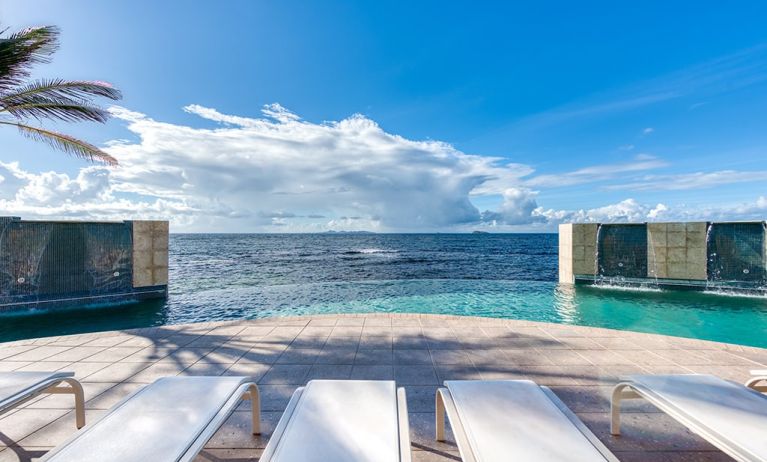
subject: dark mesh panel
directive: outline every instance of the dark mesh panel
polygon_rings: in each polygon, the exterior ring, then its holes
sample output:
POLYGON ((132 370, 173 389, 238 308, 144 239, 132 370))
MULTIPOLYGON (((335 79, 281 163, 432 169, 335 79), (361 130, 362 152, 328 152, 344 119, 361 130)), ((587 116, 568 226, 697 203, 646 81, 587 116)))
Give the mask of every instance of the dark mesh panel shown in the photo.
POLYGON ((646 278, 648 261, 647 256, 647 234, 646 225, 611 224, 609 225, 601 225, 598 234, 598 272, 600 276, 614 277, 619 276, 633 278, 646 278))
POLYGON ((24 222, 16 220, 2 220, 0 224, 0 303, 51 298, 67 295, 92 295, 132 290, 132 232, 130 223, 70 223, 48 222, 24 222))
POLYGON ((709 230, 707 246, 708 258, 708 277, 709 281, 763 283, 767 277, 767 272, 765 268, 765 232, 764 223, 718 223, 712 224, 709 230))

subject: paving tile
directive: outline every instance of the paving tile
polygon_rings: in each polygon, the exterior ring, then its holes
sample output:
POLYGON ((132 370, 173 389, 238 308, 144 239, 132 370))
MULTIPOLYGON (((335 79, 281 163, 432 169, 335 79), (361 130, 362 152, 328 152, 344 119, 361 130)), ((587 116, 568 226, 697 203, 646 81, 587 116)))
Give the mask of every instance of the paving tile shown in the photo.
POLYGON ((26 350, 13 355, 7 358, 8 360, 17 361, 41 361, 52 356, 63 353, 73 347, 63 347, 41 346, 36 348, 26 350))
POLYGON ((428 349, 406 349, 404 350, 394 350, 394 363, 398 365, 432 365, 432 358, 428 349))
POLYGON ((309 372, 306 378, 307 382, 311 380, 347 380, 351 377, 352 365, 315 364, 309 372))
POLYGON ((357 351, 354 361, 354 365, 390 365, 394 363, 393 358, 393 353, 391 349, 361 349, 357 351))
POLYGON ((379 365, 354 365, 352 369, 351 378, 353 380, 394 380, 394 370, 393 366, 379 365))
POLYGON ((305 378, 312 366, 308 365, 275 365, 259 380, 259 384, 305 384, 305 378))
MULTIPOLYGON (((11 445, 19 444, 22 439, 47 425, 66 414, 70 410, 65 408, 29 409, 26 408, 18 410, 12 414, 2 416, 0 419, 0 447, 5 447, 11 445)), ((74 432, 76 428, 73 421, 70 431, 74 432)))
POLYGON ((129 363, 119 362, 108 366, 87 377, 88 382, 120 382, 125 381, 130 377, 136 374, 142 370, 152 365, 152 363, 129 363))
POLYGON ((354 359, 356 355, 356 349, 342 348, 325 348, 320 352, 315 364, 346 364, 350 365, 354 363, 354 359))
POLYGON ((434 365, 474 365, 468 354, 463 350, 457 350, 441 349, 439 350, 432 350, 431 353, 434 365))
POLYGON ((314 364, 316 361, 319 354, 319 349, 301 348, 296 348, 290 347, 282 353, 282 355, 277 359, 276 364, 314 364))
POLYGON ((436 385, 440 383, 434 369, 431 365, 398 365, 394 367, 394 375, 398 385, 436 385))

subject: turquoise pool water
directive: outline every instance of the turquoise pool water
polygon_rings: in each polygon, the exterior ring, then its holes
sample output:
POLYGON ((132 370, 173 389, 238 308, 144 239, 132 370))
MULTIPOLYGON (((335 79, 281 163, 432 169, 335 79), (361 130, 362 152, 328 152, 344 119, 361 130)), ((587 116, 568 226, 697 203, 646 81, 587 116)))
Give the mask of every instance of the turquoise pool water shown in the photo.
POLYGON ((0 316, 0 339, 4 340, 62 334, 214 320, 250 319, 262 317, 330 313, 396 312, 405 313, 432 313, 495 317, 610 328, 767 347, 767 299, 739 297, 692 292, 662 291, 634 291, 582 286, 565 286, 546 281, 511 281, 420 279, 404 280, 333 282, 216 288, 207 287, 192 291, 173 291, 167 301, 146 302, 115 307, 99 307, 29 315, 0 316))

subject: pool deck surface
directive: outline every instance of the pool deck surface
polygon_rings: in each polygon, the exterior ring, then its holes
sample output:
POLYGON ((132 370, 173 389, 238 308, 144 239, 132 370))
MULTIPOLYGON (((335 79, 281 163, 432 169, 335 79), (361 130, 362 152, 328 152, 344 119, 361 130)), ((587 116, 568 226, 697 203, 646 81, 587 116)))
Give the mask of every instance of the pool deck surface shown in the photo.
MULTIPOLYGON (((173 375, 253 375, 261 389, 263 435, 250 435, 248 403, 244 403, 224 424, 197 459, 201 461, 241 461, 257 459, 294 390, 312 379, 367 379, 396 380, 407 392, 414 461, 450 461, 461 460, 450 434, 445 444, 434 441, 434 394, 441 381, 452 379, 529 379, 550 387, 622 461, 719 461, 731 459, 652 406, 641 401, 624 403, 623 436, 613 438, 609 433, 609 394, 619 377, 626 374, 707 373, 744 383, 751 369, 767 369, 767 349, 615 330, 511 320, 433 315, 373 314, 279 318, 245 321, 180 325, 26 340, 0 344, 0 371, 26 370, 73 371, 85 388, 87 422, 92 422, 127 394, 161 377, 173 375)), ((75 432, 72 396, 54 395, 41 397, 0 417, 0 462, 34 460, 75 432)))

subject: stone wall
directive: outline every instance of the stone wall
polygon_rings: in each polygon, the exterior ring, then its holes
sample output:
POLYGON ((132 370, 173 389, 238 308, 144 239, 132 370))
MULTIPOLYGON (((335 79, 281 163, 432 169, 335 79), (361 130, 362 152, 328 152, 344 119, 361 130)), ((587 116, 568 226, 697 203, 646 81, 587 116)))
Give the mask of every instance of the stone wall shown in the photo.
MULTIPOLYGON (((706 235, 708 222, 690 222, 688 223, 650 223, 646 224, 647 234, 647 279, 707 281, 707 250, 706 235)), ((600 224, 592 223, 576 223, 559 225, 559 282, 572 283, 579 275, 589 277, 597 275, 597 235, 600 224)))
POLYGON ((133 221, 133 288, 163 285, 168 284, 168 254, 169 226, 167 221, 133 221))
POLYGON ((699 280, 706 281, 707 275, 706 222, 691 222, 687 223, 648 223, 647 227, 648 237, 648 278, 699 280))
POLYGON ((596 275, 596 263, 595 259, 596 251, 596 243, 598 224, 563 224, 559 226, 559 254, 560 282, 566 282, 570 283, 574 282, 574 277, 579 274, 586 275, 596 275))

